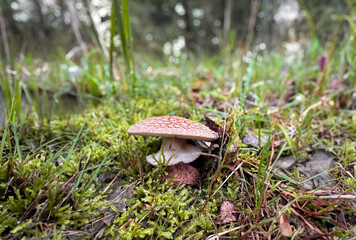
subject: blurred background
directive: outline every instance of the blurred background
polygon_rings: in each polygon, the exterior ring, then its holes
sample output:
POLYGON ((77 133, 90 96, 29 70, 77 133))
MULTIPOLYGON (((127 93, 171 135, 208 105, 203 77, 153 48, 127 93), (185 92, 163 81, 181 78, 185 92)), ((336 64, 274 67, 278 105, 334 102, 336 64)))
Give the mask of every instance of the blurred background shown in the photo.
MULTIPOLYGON (((356 13, 356 0, 214 0, 209 1, 197 0, 158 0, 152 1, 132 0, 128 1, 92 0, 0 0, 0 126, 4 121, 6 116, 15 118, 27 106, 34 109, 38 120, 50 119, 52 114, 75 113, 95 102, 114 98, 123 99, 124 94, 141 94, 148 98, 153 98, 162 94, 162 85, 166 84, 174 93, 179 92, 186 94, 198 86, 207 84, 198 83, 191 85, 192 81, 209 80, 214 89, 235 89, 245 80, 244 76, 254 58, 261 64, 258 73, 262 76, 254 76, 254 80, 269 79, 273 82, 281 76, 287 79, 299 79, 295 85, 296 91, 305 95, 305 78, 316 79, 319 69, 323 70, 331 58, 340 59, 339 67, 332 72, 337 79, 341 79, 344 73, 354 76, 353 65, 356 28, 354 17, 356 13), (309 76, 302 76, 300 68, 309 76), (335 56, 334 49, 341 49, 335 56), (280 57, 274 58, 274 52, 280 57), (180 90, 175 91, 173 86, 180 90)), ((271 92, 280 92, 278 83, 271 92)))
MULTIPOLYGON (((169 61, 173 62, 182 54, 208 55, 216 53, 232 42, 233 48, 276 51, 292 54, 301 50, 315 34, 323 44, 335 37, 335 27, 339 28, 336 36, 342 40, 348 31, 348 23, 340 21, 336 21, 339 16, 353 15, 355 0, 315 0, 311 1, 299 0, 215 0, 208 1, 198 0, 157 0, 153 1, 132 0, 128 2, 133 35, 135 55, 142 53, 160 57, 167 56, 169 61)), ((49 54, 61 51, 65 53, 85 53, 93 47, 99 44, 109 47, 110 29, 111 1, 107 0, 80 1, 70 0, 17 0, 1 0, 0 21, 1 32, 0 47, 1 56, 8 54, 16 56, 20 53, 26 54, 30 52, 36 57, 46 58, 49 54)), ((115 47, 120 46, 120 40, 115 36, 115 47)))

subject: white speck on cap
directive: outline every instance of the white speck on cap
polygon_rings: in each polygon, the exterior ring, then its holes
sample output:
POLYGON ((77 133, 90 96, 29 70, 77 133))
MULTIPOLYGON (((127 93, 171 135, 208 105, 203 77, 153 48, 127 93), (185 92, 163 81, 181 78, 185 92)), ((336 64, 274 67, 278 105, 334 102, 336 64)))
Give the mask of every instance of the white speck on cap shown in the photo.
POLYGON ((216 133, 204 125, 197 122, 192 121, 188 119, 176 116, 162 116, 158 117, 152 117, 139 122, 135 124, 128 129, 128 133, 135 135, 149 136, 170 137, 206 141, 212 141, 218 138, 216 133))

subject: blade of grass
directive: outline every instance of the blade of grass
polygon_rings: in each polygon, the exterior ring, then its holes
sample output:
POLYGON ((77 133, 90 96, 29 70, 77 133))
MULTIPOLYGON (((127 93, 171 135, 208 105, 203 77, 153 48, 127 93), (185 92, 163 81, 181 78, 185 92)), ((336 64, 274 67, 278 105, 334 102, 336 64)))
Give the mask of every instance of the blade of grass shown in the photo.
POLYGON ((224 112, 218 110, 206 108, 200 107, 191 107, 191 109, 201 111, 207 112, 211 112, 217 114, 217 116, 219 116, 225 114, 224 112))
MULTIPOLYGON (((45 164, 45 168, 46 168, 48 164, 52 164, 55 160, 57 158, 64 154, 65 150, 69 145, 71 143, 67 143, 54 154, 49 157, 46 161, 45 164)), ((44 147, 44 146, 48 144, 47 143, 43 144, 41 147, 37 148, 40 149, 44 147)), ((35 152, 34 152, 33 155, 37 153, 35 152)))
POLYGON ((291 151, 294 157, 294 159, 297 159, 295 152, 294 153, 293 148, 297 147, 296 146, 295 142, 290 138, 286 130, 286 129, 283 125, 279 124, 278 125, 278 126, 282 131, 290 148, 291 148, 291 151))
MULTIPOLYGON (((82 1, 84 2, 86 13, 89 19, 90 23, 90 28, 95 38, 96 42, 97 43, 102 54, 105 58, 103 58, 107 61, 109 61, 109 59, 106 59, 106 57, 107 49, 105 49, 106 47, 102 40, 100 39, 101 37, 98 32, 94 21, 90 10, 90 6, 87 0, 82 1)), ((115 1, 114 1, 112 2, 117 2, 115 1)))
POLYGON ((79 185, 84 173, 88 171, 89 171, 100 168, 104 166, 114 165, 114 163, 103 163, 105 164, 101 164, 97 166, 92 166, 94 167, 87 168, 81 171, 81 173, 77 181, 73 187, 74 190, 77 189, 77 188, 79 185))
POLYGON ((2 156, 5 143, 5 139, 7 138, 8 129, 6 127, 3 133, 1 142, 0 147, 0 159, 2 159, 2 156))
POLYGON ((300 6, 306 14, 306 17, 308 22, 311 38, 312 40, 316 39, 316 35, 315 24, 313 20, 312 15, 310 11, 303 1, 301 0, 297 0, 300 6))
POLYGON ((116 26, 115 22, 116 18, 116 13, 114 5, 116 1, 112 1, 111 13, 110 18, 110 39, 109 56, 109 61, 110 67, 109 65, 111 75, 113 76, 113 56, 115 48, 114 41, 114 37, 116 33, 116 26))
POLYGON ((64 172, 67 165, 73 153, 74 149, 77 144, 82 133, 86 125, 86 123, 85 121, 82 127, 78 133, 69 151, 67 156, 66 157, 64 161, 64 163, 60 172, 61 173, 63 173, 64 172))
POLYGON ((15 117, 16 118, 18 118, 20 114, 21 110, 21 96, 22 88, 20 82, 19 76, 17 75, 15 80, 14 93, 14 97, 15 101, 14 103, 15 107, 15 111, 13 117, 12 115, 13 119, 11 120, 16 121, 15 117))
POLYGON ((123 23, 123 24, 125 32, 125 35, 127 39, 128 45, 128 51, 131 61, 129 61, 130 67, 129 72, 133 81, 133 85, 132 87, 134 88, 136 84, 136 80, 134 64, 133 53, 133 41, 131 27, 129 16, 128 4, 127 0, 123 0, 121 1, 122 5, 123 23))
POLYGON ((8 74, 6 74, 5 64, 4 64, 3 68, 4 76, 6 77, 2 78, 4 79, 0 78, 0 88, 1 88, 6 102, 7 110, 8 112, 11 105, 11 90, 9 82, 9 78, 8 74))
POLYGON ((135 88, 136 83, 136 79, 134 63, 133 56, 133 41, 131 28, 129 16, 128 5, 127 0, 121 0, 121 10, 118 1, 112 1, 112 5, 113 11, 115 15, 116 20, 116 24, 119 34, 121 42, 121 46, 125 61, 128 72, 132 81, 131 88, 133 93, 135 88))
POLYGON ((295 184, 298 184, 301 183, 292 178, 284 174, 280 173, 275 173, 274 175, 283 179, 287 181, 288 182, 295 184))
POLYGON ((250 63, 247 69, 247 73, 243 76, 242 81, 239 81, 240 101, 240 108, 243 109, 244 107, 246 98, 250 88, 250 84, 252 76, 253 70, 254 70, 255 58, 252 58, 250 63), (243 86, 242 87, 242 82, 244 82, 243 86))
MULTIPOLYGON (((81 171, 81 172, 76 182, 73 187, 73 190, 76 190, 79 185, 84 173, 84 171, 83 171, 85 168, 86 164, 85 166, 84 164, 83 170, 81 170, 80 170, 80 166, 79 165, 78 171, 81 171)), ((90 150, 89 156, 88 154, 87 161, 89 162, 92 152, 90 150)), ((82 148, 80 155, 81 157, 82 155, 83 149, 82 148)))
POLYGON ((267 177, 266 172, 267 168, 265 165, 265 164, 267 161, 268 151, 271 141, 271 135, 263 148, 260 155, 261 157, 259 163, 257 175, 256 190, 256 206, 260 206, 262 202, 264 190, 266 186, 265 184, 267 177), (259 195, 258 193, 259 190, 259 195))
POLYGON ((19 139, 17 135, 16 129, 17 127, 16 120, 15 122, 11 121, 9 122, 12 127, 12 128, 14 135, 15 142, 15 146, 19 159, 21 163, 21 169, 23 166, 23 161, 21 152, 20 148, 19 139))
POLYGON ((107 160, 111 154, 108 154, 102 161, 94 173, 91 177, 88 183, 85 188, 87 190, 90 186, 94 180, 96 177, 97 179, 97 176, 99 172, 102 167, 103 166, 104 166, 107 160))

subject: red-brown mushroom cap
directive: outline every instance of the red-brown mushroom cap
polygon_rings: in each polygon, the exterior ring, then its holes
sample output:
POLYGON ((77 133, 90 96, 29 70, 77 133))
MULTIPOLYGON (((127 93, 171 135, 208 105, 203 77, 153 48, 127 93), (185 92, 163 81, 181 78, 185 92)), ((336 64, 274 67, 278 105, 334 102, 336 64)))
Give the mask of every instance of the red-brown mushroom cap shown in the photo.
POLYGON ((139 122, 135 124, 128 129, 128 133, 135 135, 150 136, 154 136, 176 138, 188 139, 206 141, 212 141, 218 138, 216 133, 204 125, 197 122, 192 121, 188 119, 176 116, 162 116, 158 117, 152 117, 139 122))

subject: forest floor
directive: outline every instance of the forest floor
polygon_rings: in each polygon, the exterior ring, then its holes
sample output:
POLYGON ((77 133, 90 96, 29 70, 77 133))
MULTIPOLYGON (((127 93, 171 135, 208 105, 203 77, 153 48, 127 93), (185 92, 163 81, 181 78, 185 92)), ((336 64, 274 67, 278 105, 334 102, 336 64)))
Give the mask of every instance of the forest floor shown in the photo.
POLYGON ((90 238, 145 239, 347 239, 356 238, 356 92, 355 46, 348 42, 332 52, 316 43, 294 58, 262 52, 231 52, 208 59, 178 59, 177 63, 149 62, 141 61, 137 67, 136 80, 121 76, 121 80, 113 80, 106 62, 95 54, 83 57, 78 65, 69 60, 40 63, 29 58, 21 58, 11 72, 2 65, 0 86, 2 90, 2 125, 0 133, 0 238, 5 239, 86 239, 90 238), (198 180, 192 185, 172 186, 171 182, 164 181, 165 169, 149 165, 144 158, 159 150, 162 138, 131 136, 127 131, 130 126, 148 117, 165 115, 180 116, 205 124, 220 135, 207 149, 202 142, 193 142, 207 153, 191 164, 201 172, 198 180))

